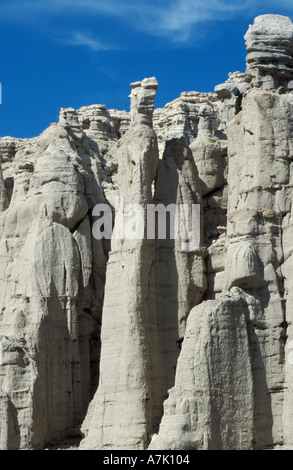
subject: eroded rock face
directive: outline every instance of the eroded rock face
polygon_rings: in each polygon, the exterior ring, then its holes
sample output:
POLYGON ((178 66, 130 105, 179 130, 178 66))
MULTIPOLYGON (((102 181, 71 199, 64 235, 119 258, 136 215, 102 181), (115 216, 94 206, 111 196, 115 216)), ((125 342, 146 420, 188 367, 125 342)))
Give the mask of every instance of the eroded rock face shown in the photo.
MULTIPOLYGON (((284 276, 282 266, 290 264, 289 237, 283 242, 283 234, 290 230, 292 201, 292 152, 291 148, 292 108, 287 95, 259 90, 253 87, 243 98, 241 112, 228 122, 227 130, 228 142, 228 177, 227 222, 223 249, 219 251, 221 236, 209 248, 210 256, 208 266, 215 267, 216 274, 215 279, 221 282, 221 293, 214 290, 215 300, 204 302, 194 309, 188 319, 186 335, 178 364, 175 385, 169 394, 159 434, 153 438, 150 449, 166 448, 181 449, 192 446, 189 436, 194 435, 193 449, 261 448, 282 443, 292 444, 289 435, 291 419, 291 368, 287 359, 290 336, 290 284, 284 276), (217 349, 217 359, 206 349, 214 346, 213 332, 217 331, 220 338, 226 321, 218 319, 217 312, 224 314, 229 303, 228 311, 234 316, 228 322, 230 327, 235 320, 237 305, 243 310, 241 332, 248 331, 243 346, 235 346, 234 353, 241 350, 251 365, 243 365, 242 379, 233 380, 236 373, 230 370, 235 359, 228 359, 229 364, 225 365, 227 350, 224 346, 224 339, 218 341, 225 350, 217 349), (212 405, 207 405, 208 416, 202 414, 202 396, 213 396, 212 386, 220 389, 222 402, 214 407, 214 398, 210 398, 212 405), (212 377, 211 384, 204 380, 204 371, 196 372, 199 366, 186 366, 191 355, 195 364, 213 362, 207 367, 212 377), (210 315, 218 326, 211 325, 207 328, 209 340, 202 340, 201 322, 209 322, 210 315), (251 392, 245 392, 247 386, 243 385, 229 393, 230 386, 239 386, 243 377, 246 385, 251 387, 251 392), (225 418, 232 423, 233 436, 227 435, 225 430, 231 425, 225 425, 225 418), (225 384, 218 384, 223 368, 227 372, 225 384), (220 277, 220 254, 225 265, 220 277), (235 398, 234 405, 225 397, 225 393, 235 398), (192 344, 195 349, 194 353, 185 352, 192 344), (245 402, 249 394, 253 402, 245 402), (215 372, 214 362, 220 361, 215 372), (191 388, 190 383, 201 384, 191 388), (180 388, 186 383, 186 391, 180 388), (233 417, 227 418, 233 409, 233 417), (235 405, 243 400, 242 406, 235 405), (188 375, 182 381, 183 373, 188 375), (238 416, 240 409, 244 416, 238 416), (237 434, 236 442, 232 442, 237 434)), ((233 335, 239 336, 234 324, 229 341, 233 344, 233 335)), ((242 358, 236 360, 241 371, 242 358)))
MULTIPOLYGON (((24 140, 5 137, 0 142, 0 449, 42 449, 49 440, 59 438, 82 423, 83 438, 80 449, 255 449, 279 445, 292 446, 293 420, 292 240, 293 101, 287 84, 293 79, 293 26, 290 19, 276 15, 265 15, 256 18, 245 37, 248 52, 246 73, 230 73, 226 82, 217 86, 214 93, 186 92, 162 109, 154 109, 158 84, 154 77, 131 83, 131 112, 106 109, 104 105, 61 110, 59 124, 52 124, 40 137, 24 140), (159 236, 158 220, 153 236, 148 237, 148 205, 162 209, 199 206, 197 244, 190 243, 176 224, 177 238, 159 236), (113 214, 113 239, 100 239, 93 235, 95 224, 102 225, 96 207, 98 203, 113 214), (122 225, 131 234, 135 226, 142 237, 121 235, 122 225), (139 219, 139 227, 132 224, 139 219)), ((173 220, 170 214, 165 226, 170 230, 173 220)))
POLYGON ((175 450, 185 449, 198 450, 239 448, 248 450, 253 448, 253 427, 254 413, 252 364, 249 349, 249 332, 248 325, 250 318, 260 314, 261 306, 255 299, 245 295, 240 289, 233 288, 230 293, 214 301, 210 300, 194 308, 188 317, 188 325, 177 366, 175 385, 169 392, 169 396, 164 405, 164 414, 160 427, 159 435, 154 436, 149 447, 150 450, 170 449, 175 450))
POLYGON ((254 78, 256 87, 267 89, 277 89, 280 85, 287 89, 287 85, 293 76, 293 25, 290 18, 278 15, 271 15, 269 14, 256 17, 254 23, 250 26, 245 36, 247 51, 247 72, 252 74, 254 78))
POLYGON ((0 234, 1 256, 1 364, 0 374, 1 392, 1 411, 3 420, 7 425, 1 427, 1 446, 10 449, 42 448, 47 441, 55 436, 60 436, 80 422, 86 411, 90 397, 92 383, 96 383, 96 377, 91 378, 90 364, 98 361, 99 336, 94 334, 100 325, 106 257, 103 247, 92 241, 89 215, 94 204, 104 199, 100 186, 96 166, 96 157, 90 150, 87 138, 79 127, 77 132, 65 120, 58 125, 54 125, 32 142, 25 142, 24 148, 16 153, 12 162, 14 178, 13 191, 9 206, 2 214, 0 234), (95 350, 92 356, 90 350, 93 345, 95 350))
MULTIPOLYGON (((162 401, 157 398, 158 387, 155 382, 159 374, 155 360, 158 356, 156 336, 156 323, 154 260, 155 245, 153 240, 147 240, 144 233, 143 238, 131 240, 123 238, 117 240, 113 237, 107 268, 101 339, 102 343, 99 388, 91 404, 82 430, 88 434, 82 444, 82 448, 112 449, 144 449, 147 444, 147 436, 153 426, 153 422, 159 418, 157 409, 162 401), (105 410, 102 403, 109 403, 110 407, 105 410), (128 427, 130 431, 125 439, 128 427), (113 288, 116 294, 113 299, 113 288)), ((132 109, 130 127, 119 143, 118 150, 119 167, 117 176, 118 192, 123 208, 120 215, 116 214, 116 227, 124 215, 124 210, 131 204, 138 204, 144 212, 140 223, 146 224, 146 204, 152 203, 152 183, 156 174, 159 159, 156 135, 152 129, 152 114, 157 86, 155 78, 132 84, 131 103, 132 109)))

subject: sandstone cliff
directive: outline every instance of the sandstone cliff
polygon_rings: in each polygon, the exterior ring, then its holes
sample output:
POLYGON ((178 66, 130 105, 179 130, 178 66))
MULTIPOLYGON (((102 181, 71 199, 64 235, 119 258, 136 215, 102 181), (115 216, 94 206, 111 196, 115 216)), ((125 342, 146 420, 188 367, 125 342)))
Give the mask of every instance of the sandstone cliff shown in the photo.
POLYGON ((21 140, 5 136, 0 141, 0 449, 42 449, 51 439, 62 439, 80 425, 83 435, 79 449, 255 449, 278 446, 293 446, 293 363, 290 353, 293 348, 292 306, 293 300, 293 98, 290 92, 293 78, 293 24, 289 18, 276 15, 265 15, 256 18, 246 34, 247 68, 245 73, 235 72, 212 93, 185 92, 162 109, 154 109, 158 84, 154 77, 131 84, 131 112, 106 109, 103 105, 61 110, 59 123, 53 124, 37 138, 21 140), (179 228, 177 238, 159 236, 157 226, 153 237, 147 237, 148 205, 199 208, 198 218, 200 225, 196 244, 191 244, 179 228), (97 206, 112 215, 111 237, 94 237, 94 227, 101 221, 97 206), (123 219, 130 231, 134 228, 129 208, 140 209, 140 237, 117 236, 123 219))

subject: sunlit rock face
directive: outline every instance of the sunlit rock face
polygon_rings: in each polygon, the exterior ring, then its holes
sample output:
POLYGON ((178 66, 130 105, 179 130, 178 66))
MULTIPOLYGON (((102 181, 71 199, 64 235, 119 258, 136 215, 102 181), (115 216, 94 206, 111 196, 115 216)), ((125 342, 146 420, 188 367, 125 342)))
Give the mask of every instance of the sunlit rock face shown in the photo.
MULTIPOLYGON (((256 18, 246 33, 247 71, 230 73, 227 80, 210 93, 186 92, 160 110, 154 107, 158 82, 153 76, 131 84, 130 111, 109 110, 103 105, 61 109, 59 123, 53 124, 38 137, 24 140, 5 137, 0 139, 0 447, 4 450, 25 449, 43 449, 50 440, 61 440, 78 431, 81 438, 80 449, 154 450, 171 449, 254 449, 293 446, 293 327, 293 217, 292 213, 293 161, 293 102, 290 83, 293 79, 293 25, 289 18, 276 15, 265 15, 256 18), (159 236, 158 219, 154 236, 148 237, 149 206, 175 209, 199 207, 196 244, 190 242, 181 230, 182 219, 174 231, 176 238, 159 236), (96 237, 95 227, 102 227, 99 208, 111 215, 110 237, 96 237), (118 236, 122 219, 129 231, 135 219, 140 237, 118 236), (140 208, 138 220, 131 213, 140 208)), ((167 229, 172 229, 172 217, 165 219, 167 229)))
POLYGON ((266 89, 274 90, 280 86, 286 87, 289 81, 293 79, 293 25, 290 18, 278 15, 268 15, 270 14, 256 17, 253 25, 250 25, 245 37, 247 52, 247 72, 254 76, 255 86, 266 89))

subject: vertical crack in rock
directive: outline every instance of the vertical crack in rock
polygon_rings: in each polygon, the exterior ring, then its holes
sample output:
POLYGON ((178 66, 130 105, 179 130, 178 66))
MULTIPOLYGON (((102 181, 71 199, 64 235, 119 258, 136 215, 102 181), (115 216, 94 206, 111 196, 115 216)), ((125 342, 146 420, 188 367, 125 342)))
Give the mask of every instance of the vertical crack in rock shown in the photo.
MULTIPOLYGON (((186 249, 180 230, 176 239, 156 239, 155 265, 156 273, 156 299, 158 323, 163 364, 162 374, 163 386, 163 397, 174 384, 174 375, 181 342, 184 337, 187 318, 191 309, 201 301, 203 294, 206 289, 205 260, 206 253, 203 248, 203 223, 201 183, 191 150, 185 143, 185 138, 167 140, 163 157, 159 164, 155 185, 154 203, 167 208, 173 203, 180 212, 184 204, 191 215, 192 205, 199 204, 201 209, 201 217, 197 222, 200 226, 200 236, 199 245, 194 249, 186 249)), ((171 226, 167 225, 167 234, 171 226)))
POLYGON ((227 204, 227 142, 226 137, 214 124, 217 120, 218 110, 214 104, 209 104, 201 105, 198 111, 199 116, 198 131, 196 138, 191 142, 190 146, 200 179, 203 210, 203 219, 202 226, 204 238, 204 243, 207 248, 206 268, 207 274, 207 287, 204 296, 205 299, 215 298, 222 289, 222 280, 224 268, 224 253, 226 249, 227 204))
POLYGON ((8 199, 4 181, 3 176, 1 161, 1 157, 0 160, 0 213, 7 209, 8 205, 8 199))

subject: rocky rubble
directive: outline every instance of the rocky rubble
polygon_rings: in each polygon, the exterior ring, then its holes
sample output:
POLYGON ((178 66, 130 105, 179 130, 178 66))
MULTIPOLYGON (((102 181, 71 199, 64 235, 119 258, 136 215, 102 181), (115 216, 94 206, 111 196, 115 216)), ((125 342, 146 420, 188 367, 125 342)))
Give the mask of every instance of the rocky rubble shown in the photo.
POLYGON ((293 110, 290 83, 293 79, 293 24, 289 18, 276 15, 264 15, 255 19, 245 37, 248 55, 246 72, 230 73, 226 82, 217 86, 214 93, 186 92, 160 110, 154 108, 158 84, 154 76, 131 84, 130 111, 109 110, 103 105, 61 110, 59 122, 53 124, 38 137, 24 140, 3 136, 0 143, 0 450, 60 448, 61 441, 71 448, 72 429, 81 428, 82 438, 79 449, 188 450, 286 448, 293 446, 293 389, 292 264, 293 110), (177 225, 177 238, 145 235, 148 219, 147 204, 192 208, 197 204, 200 225, 196 244, 192 246, 177 225), (112 216, 114 233, 111 240, 95 236, 94 228, 101 225, 97 204, 112 216), (118 236, 122 219, 130 228, 132 219, 129 209, 141 208, 140 221, 141 237, 118 236))

